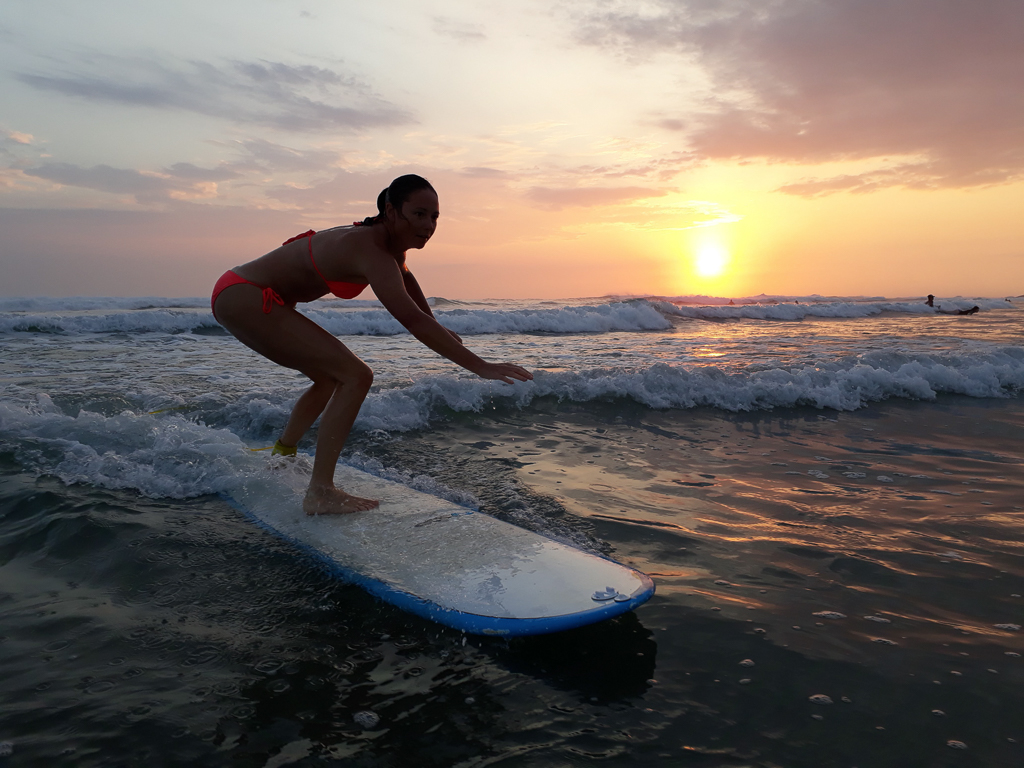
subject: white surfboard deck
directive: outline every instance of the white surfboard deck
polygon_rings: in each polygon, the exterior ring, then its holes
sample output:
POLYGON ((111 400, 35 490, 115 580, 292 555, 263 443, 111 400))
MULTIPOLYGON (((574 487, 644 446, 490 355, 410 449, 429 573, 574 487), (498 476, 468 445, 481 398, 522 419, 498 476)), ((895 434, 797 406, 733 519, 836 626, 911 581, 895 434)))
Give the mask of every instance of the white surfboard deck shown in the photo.
POLYGON ((301 507, 309 475, 288 469, 267 470, 228 499, 258 523, 324 562, 336 575, 405 610, 471 634, 510 636, 550 633, 593 623, 634 609, 652 596, 655 587, 650 577, 631 568, 396 483, 341 465, 335 475, 336 484, 354 495, 380 499, 379 509, 343 515, 306 516, 301 507))

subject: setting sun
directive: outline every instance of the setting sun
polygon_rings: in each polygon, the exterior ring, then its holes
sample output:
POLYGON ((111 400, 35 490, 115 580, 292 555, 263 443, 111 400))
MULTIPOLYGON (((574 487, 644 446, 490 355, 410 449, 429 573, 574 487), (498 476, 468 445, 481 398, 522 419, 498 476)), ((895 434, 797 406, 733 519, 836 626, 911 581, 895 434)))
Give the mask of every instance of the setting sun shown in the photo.
POLYGON ((718 277, 724 272, 729 259, 729 254, 725 247, 719 242, 710 241, 701 243, 697 247, 695 253, 695 270, 698 276, 706 278, 718 277))

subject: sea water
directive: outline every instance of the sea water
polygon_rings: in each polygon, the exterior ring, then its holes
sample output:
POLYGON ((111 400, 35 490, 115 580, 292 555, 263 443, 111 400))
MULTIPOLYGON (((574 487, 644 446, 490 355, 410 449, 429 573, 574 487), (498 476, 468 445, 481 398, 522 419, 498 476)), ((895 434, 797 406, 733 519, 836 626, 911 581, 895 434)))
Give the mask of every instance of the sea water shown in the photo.
POLYGON ((255 355, 219 328, 205 299, 130 298, 0 299, 0 765, 678 766, 1004 766, 1024 764, 1024 551, 1024 406, 1024 309, 1018 300, 937 299, 944 309, 981 308, 972 316, 941 315, 917 299, 764 296, 742 299, 612 297, 561 301, 432 301, 436 316, 485 359, 520 363, 536 372, 534 382, 509 385, 477 379, 422 347, 374 301, 318 301, 301 308, 375 369, 375 380, 342 461, 642 569, 656 580, 658 594, 633 614, 573 632, 512 641, 469 637, 404 613, 332 578, 302 553, 250 523, 222 499, 271 471, 308 472, 316 429, 301 442, 299 459, 282 469, 262 450, 277 438, 305 380, 255 355))

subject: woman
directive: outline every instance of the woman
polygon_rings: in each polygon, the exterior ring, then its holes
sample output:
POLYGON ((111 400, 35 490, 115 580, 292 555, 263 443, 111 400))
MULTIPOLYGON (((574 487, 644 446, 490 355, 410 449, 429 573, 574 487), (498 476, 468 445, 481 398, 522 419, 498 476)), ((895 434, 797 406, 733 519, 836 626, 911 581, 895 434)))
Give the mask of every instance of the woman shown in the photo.
POLYGON ((351 299, 369 285, 386 309, 424 345, 480 377, 508 382, 532 380, 532 374, 518 365, 486 362, 466 348, 458 335, 444 328, 434 318, 422 290, 406 265, 406 250, 423 247, 435 231, 439 212, 437 194, 427 180, 414 174, 397 178, 377 197, 378 214, 354 225, 298 235, 268 254, 225 273, 214 288, 212 307, 216 319, 241 342, 278 364, 300 371, 312 380, 312 386, 298 399, 274 453, 294 454, 296 443, 322 413, 311 481, 302 506, 309 515, 349 513, 378 507, 379 501, 352 496, 334 485, 334 469, 355 419, 373 381, 373 371, 334 336, 295 310, 296 303, 313 301, 329 292, 351 299))

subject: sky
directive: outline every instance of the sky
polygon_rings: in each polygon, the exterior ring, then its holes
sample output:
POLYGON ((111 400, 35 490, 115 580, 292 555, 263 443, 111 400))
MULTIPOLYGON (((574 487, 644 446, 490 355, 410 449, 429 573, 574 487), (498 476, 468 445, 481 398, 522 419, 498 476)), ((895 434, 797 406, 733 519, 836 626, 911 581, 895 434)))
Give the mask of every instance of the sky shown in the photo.
POLYGON ((441 220, 431 244, 408 259, 427 295, 460 299, 664 295, 1010 296, 1024 294, 1024 3, 1018 0, 481 0, 357 2, 346 0, 226 0, 194 2, 4 0, 0 13, 0 296, 205 296, 223 270, 257 257, 298 232, 345 223, 375 213, 375 197, 394 177, 411 171, 428 177, 440 195, 441 220))

